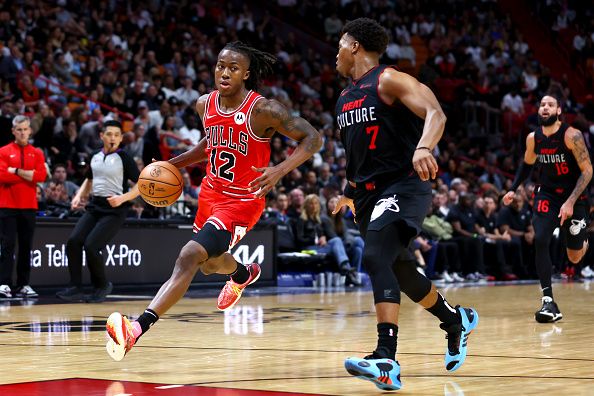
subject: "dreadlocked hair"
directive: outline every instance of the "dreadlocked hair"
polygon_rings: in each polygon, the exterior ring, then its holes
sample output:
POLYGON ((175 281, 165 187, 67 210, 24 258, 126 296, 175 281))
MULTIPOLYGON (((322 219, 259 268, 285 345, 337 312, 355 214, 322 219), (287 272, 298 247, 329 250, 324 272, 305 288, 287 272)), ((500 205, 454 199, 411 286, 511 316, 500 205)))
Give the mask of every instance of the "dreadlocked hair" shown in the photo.
POLYGON ((243 54, 249 59, 250 63, 249 68, 250 74, 245 83, 246 89, 253 90, 257 89, 263 77, 267 76, 273 72, 273 66, 276 62, 276 57, 269 53, 251 47, 240 41, 235 41, 225 45, 224 49, 226 49, 243 54))

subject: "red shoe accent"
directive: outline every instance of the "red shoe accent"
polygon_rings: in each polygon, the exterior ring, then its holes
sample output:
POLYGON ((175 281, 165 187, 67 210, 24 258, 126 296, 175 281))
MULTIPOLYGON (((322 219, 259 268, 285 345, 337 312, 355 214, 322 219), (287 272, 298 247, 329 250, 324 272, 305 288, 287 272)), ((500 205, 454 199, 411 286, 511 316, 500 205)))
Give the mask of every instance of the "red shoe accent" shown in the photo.
POLYGON ((249 285, 257 281, 261 273, 261 269, 258 263, 245 265, 250 275, 247 281, 242 284, 238 284, 231 279, 225 284, 218 297, 217 306, 219 310, 226 310, 231 308, 240 300, 243 290, 249 285))

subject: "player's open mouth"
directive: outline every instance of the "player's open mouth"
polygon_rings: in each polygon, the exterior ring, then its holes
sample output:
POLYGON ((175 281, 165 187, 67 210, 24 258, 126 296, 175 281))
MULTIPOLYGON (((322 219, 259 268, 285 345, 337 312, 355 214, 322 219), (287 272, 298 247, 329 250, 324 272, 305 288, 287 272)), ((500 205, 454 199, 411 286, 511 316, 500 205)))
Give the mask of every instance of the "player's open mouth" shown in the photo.
POLYGON ((230 83, 226 81, 221 81, 220 84, 222 87, 229 87, 230 85, 230 83))

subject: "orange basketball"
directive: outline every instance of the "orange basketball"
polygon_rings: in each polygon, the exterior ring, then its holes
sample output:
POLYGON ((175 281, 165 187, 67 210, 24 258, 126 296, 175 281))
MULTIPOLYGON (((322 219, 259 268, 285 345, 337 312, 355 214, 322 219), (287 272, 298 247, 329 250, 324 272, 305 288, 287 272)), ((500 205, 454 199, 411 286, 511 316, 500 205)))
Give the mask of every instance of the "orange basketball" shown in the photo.
POLYGON ((166 161, 158 161, 147 165, 141 172, 138 181, 138 187, 141 197, 148 203, 157 207, 164 207, 173 204, 179 197, 183 190, 183 180, 180 171, 173 165, 166 161))

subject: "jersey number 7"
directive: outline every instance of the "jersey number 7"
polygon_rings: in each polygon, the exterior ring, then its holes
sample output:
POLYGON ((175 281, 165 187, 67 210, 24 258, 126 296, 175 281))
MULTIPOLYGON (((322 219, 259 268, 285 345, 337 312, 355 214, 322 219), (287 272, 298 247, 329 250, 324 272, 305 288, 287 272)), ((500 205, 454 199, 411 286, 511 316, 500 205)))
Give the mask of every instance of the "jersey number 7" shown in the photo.
POLYGON ((366 132, 368 135, 371 134, 371 140, 369 145, 369 149, 374 151, 377 147, 375 143, 376 141, 377 135, 379 131, 379 127, 380 126, 376 125, 374 126, 370 126, 366 128, 366 132))

